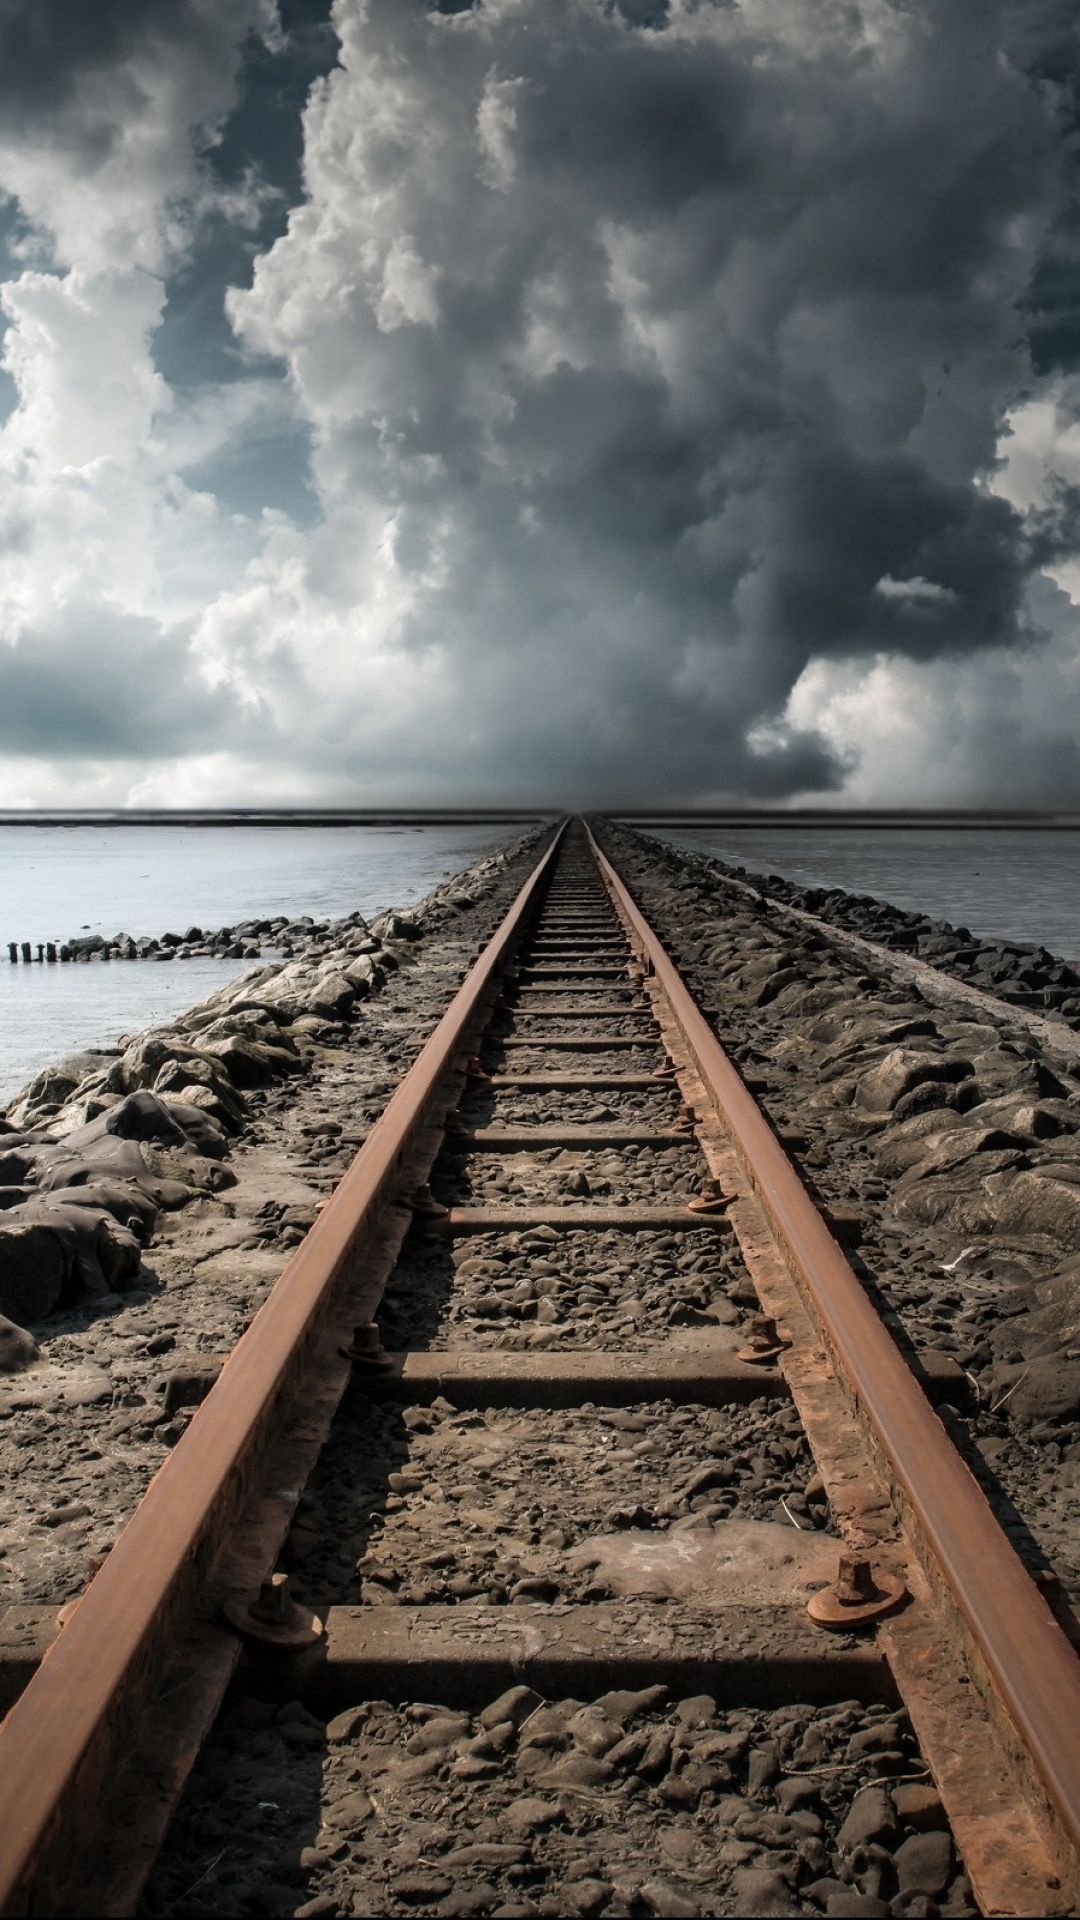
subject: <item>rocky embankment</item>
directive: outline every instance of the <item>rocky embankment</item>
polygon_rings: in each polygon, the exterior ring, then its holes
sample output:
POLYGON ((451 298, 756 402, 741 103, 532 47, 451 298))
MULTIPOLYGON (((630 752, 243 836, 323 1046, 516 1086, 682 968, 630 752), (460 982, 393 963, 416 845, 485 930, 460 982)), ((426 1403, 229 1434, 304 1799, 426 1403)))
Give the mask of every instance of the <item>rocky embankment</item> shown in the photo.
MULTIPOLYGON (((43 958, 78 963, 144 960, 162 962, 197 958, 255 960, 267 953, 281 961, 334 942, 344 927, 361 925, 358 915, 339 922, 316 922, 312 916, 279 916, 253 919, 207 932, 193 924, 182 934, 169 930, 158 936, 135 936, 123 931, 111 936, 89 933, 76 935, 61 943, 21 945, 23 960, 28 963, 34 950, 40 963, 43 958)), ((11 961, 17 959, 18 943, 7 943, 11 961)))
MULTIPOLYGON (((1024 1552, 1061 1573, 1074 1594, 1080 1591, 1080 1549, 1073 1520, 1080 1461, 1080 1063, 1073 1035, 1063 1027, 1060 1049, 1001 999, 942 1002, 926 993, 883 952, 875 960, 831 940, 828 925, 811 925, 728 883, 720 871, 626 829, 606 828, 602 839, 672 952, 721 1039, 778 1127, 783 1128, 808 1185, 833 1212, 855 1266, 902 1343, 946 1355, 956 1364, 955 1408, 945 1412, 1024 1552)), ((828 900, 818 906, 827 921, 849 922, 828 900)))
POLYGON ((682 854, 689 865, 749 886, 773 900, 827 919, 832 925, 927 963, 953 977, 1015 1005, 1057 1016, 1080 1028, 1080 967, 1034 944, 976 936, 967 928, 904 909, 870 895, 852 894, 838 888, 806 887, 776 874, 763 875, 742 866, 699 855, 682 854))
POLYGON ((81 1592, 95 1557, 107 1549, 191 1417, 194 1396, 183 1384, 230 1351, 277 1279, 534 864, 544 833, 537 831, 480 860, 405 913, 341 922, 300 961, 249 971, 166 1029, 140 1035, 110 1054, 78 1058, 41 1076, 12 1104, 0 1148, 15 1183, 0 1187, 0 1273, 23 1300, 38 1274, 39 1302, 61 1288, 52 1310, 26 1327, 0 1320, 0 1475, 7 1493, 0 1521, 0 1599, 61 1604, 81 1592))
MULTIPOLYGON (((228 1164, 232 1142, 244 1131, 253 1090, 311 1071, 328 1047, 352 1033, 364 1007, 429 938, 480 909, 503 898, 508 876, 519 878, 539 837, 533 833, 457 876, 407 913, 391 911, 368 924, 357 914, 329 923, 276 920, 223 931, 207 950, 246 957, 246 946, 221 947, 226 934, 272 935, 293 957, 246 972, 168 1025, 137 1034, 115 1048, 73 1055, 40 1073, 13 1099, 0 1123, 0 1313, 16 1323, 35 1323, 84 1299, 109 1299, 139 1285, 142 1261, 160 1214, 228 1189, 236 1179, 228 1164)), ((32 1356, 32 1341, 0 1326, 0 1365, 16 1365, 32 1356)), ((183 953, 178 936, 165 935, 161 952, 183 953)))

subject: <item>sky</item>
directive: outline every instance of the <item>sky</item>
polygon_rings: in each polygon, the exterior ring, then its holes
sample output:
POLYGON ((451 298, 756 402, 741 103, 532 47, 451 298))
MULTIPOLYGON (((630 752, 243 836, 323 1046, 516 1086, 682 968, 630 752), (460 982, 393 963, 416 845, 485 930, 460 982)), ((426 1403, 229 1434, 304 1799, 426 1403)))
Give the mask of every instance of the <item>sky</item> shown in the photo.
POLYGON ((0 0, 0 806, 829 804, 834 805, 1080 805, 1080 14, 1069 0, 240 0, 0 0))

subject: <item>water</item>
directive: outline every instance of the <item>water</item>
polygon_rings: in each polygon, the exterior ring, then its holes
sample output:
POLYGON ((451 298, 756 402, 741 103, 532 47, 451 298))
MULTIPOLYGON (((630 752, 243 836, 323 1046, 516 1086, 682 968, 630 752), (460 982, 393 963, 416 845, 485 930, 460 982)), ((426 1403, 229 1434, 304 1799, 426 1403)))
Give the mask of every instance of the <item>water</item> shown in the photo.
POLYGON ((986 828, 745 828, 717 825, 682 829, 649 829, 673 845, 763 873, 774 872, 803 886, 839 887, 853 893, 867 893, 903 908, 970 928, 974 935, 1043 945, 1059 957, 1080 961, 1080 832, 1065 830, 986 828))
POLYGON ((167 1021, 246 969, 243 962, 210 959, 12 966, 5 957, 7 941, 61 942, 81 933, 156 935, 197 925, 206 932, 252 919, 309 914, 319 921, 358 911, 366 917, 420 898, 446 877, 522 831, 520 823, 411 827, 55 827, 0 825, 0 1104, 43 1067, 71 1051, 115 1044, 122 1035, 167 1021))

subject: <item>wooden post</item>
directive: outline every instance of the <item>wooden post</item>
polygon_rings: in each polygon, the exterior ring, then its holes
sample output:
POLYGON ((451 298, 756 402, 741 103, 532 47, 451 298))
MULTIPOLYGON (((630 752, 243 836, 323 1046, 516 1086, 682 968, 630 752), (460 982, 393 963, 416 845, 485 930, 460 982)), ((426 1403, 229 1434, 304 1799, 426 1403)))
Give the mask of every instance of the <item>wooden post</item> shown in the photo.
POLYGON ((29 964, 31 961, 31 950, 30 943, 26 942, 22 942, 20 947, 21 957, 24 964, 29 964))
POLYGON ((55 963, 57 959, 57 949, 55 943, 46 943, 45 951, 46 961, 49 963, 55 963))

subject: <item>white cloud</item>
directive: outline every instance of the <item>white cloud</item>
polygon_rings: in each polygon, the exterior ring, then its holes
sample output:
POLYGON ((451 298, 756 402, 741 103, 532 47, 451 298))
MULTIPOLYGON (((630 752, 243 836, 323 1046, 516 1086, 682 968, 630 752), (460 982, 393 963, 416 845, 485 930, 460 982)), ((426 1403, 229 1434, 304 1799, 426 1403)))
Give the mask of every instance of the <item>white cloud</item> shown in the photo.
POLYGON ((963 661, 941 659, 926 664, 884 655, 862 666, 818 661, 805 668, 787 703, 785 717, 791 726, 822 731, 837 753, 848 757, 853 770, 842 795, 844 804, 914 806, 989 804, 1074 804, 1080 777, 1080 751, 1076 720, 1080 707, 1080 612, 1051 589, 1041 616, 1058 627, 1049 644, 1018 655, 1001 650, 963 661))
POLYGON ((953 590, 917 575, 907 579, 898 580, 887 574, 875 583, 874 591, 886 599, 942 605, 956 604, 958 596, 953 590))
POLYGON ((160 280, 140 270, 109 269, 93 276, 76 267, 64 275, 29 271, 0 288, 0 309, 11 323, 4 342, 2 363, 17 385, 20 403, 0 436, 5 455, 23 452, 51 470, 81 467, 102 459, 127 463, 148 439, 156 416, 172 408, 172 395, 150 360, 150 340, 160 320, 166 294, 160 280))
MULTIPOLYGON (((156 0, 137 9, 100 8, 74 26, 63 0, 37 0, 28 35, 39 40, 38 63, 28 59, 28 76, 20 75, 16 50, 7 50, 6 109, 0 121, 0 188, 17 200, 26 220, 50 241, 58 266, 80 268, 85 274, 110 273, 122 266, 160 274, 171 266, 188 241, 194 202, 203 213, 213 204, 216 189, 200 160, 200 149, 212 144, 234 99, 238 44, 248 30, 273 37, 278 13, 273 0, 233 0, 227 8, 209 0, 156 0)), ((238 190, 224 189, 226 204, 238 190)))

